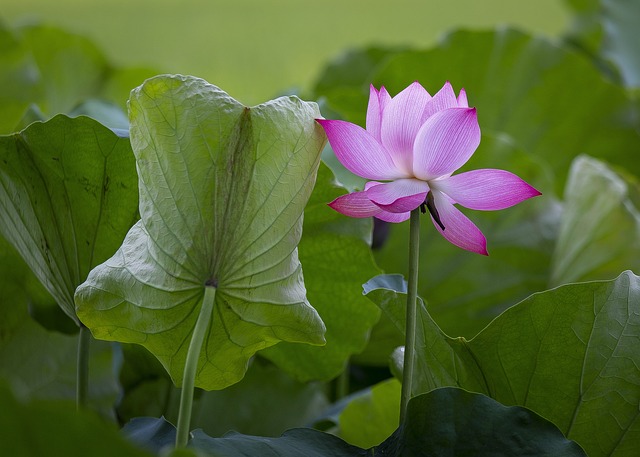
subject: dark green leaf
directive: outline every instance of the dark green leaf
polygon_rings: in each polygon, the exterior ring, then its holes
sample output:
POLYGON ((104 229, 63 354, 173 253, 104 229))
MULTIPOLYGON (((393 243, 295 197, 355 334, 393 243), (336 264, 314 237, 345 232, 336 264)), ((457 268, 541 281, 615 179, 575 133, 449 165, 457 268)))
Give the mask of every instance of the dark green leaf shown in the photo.
MULTIPOLYGON (((478 457, 517 456, 581 457, 585 455, 577 444, 566 439, 554 425, 536 414, 522 407, 506 407, 483 395, 466 392, 460 389, 442 388, 412 399, 409 404, 407 421, 380 445, 367 450, 351 445, 332 435, 310 429, 291 429, 278 438, 269 438, 231 433, 221 438, 211 438, 199 430, 193 431, 189 447, 207 456, 226 457, 257 456, 290 457, 340 457, 371 456, 388 457, 473 455, 478 457)), ((171 436, 172 426, 162 419, 144 418, 133 423, 130 432, 138 434, 138 444, 156 448, 171 436)))
MULTIPOLYGON (((626 271, 615 280, 568 285, 535 295, 507 310, 471 341, 460 338, 451 338, 443 334, 422 305, 417 337, 416 374, 414 380, 414 395, 444 386, 458 386, 468 390, 484 393, 504 404, 525 406, 552 421, 567 437, 576 441, 592 456, 605 455, 632 455, 640 438, 640 416, 637 406, 640 402, 640 278, 626 271)), ((401 277, 388 275, 375 278, 364 287, 367 293, 400 328, 404 329, 405 295, 406 286, 401 277)))
POLYGON ((576 443, 565 438, 554 425, 538 415, 524 408, 515 406, 507 407, 483 395, 471 393, 455 388, 442 388, 414 398, 408 404, 407 423, 403 425, 384 443, 376 449, 375 456, 414 456, 447 457, 454 456, 501 457, 523 456, 538 457, 581 457, 586 455, 576 443))
POLYGON ((137 182, 134 159, 129 142, 90 118, 70 118, 60 115, 46 122, 33 124, 20 133, 0 137, 0 231, 16 249, 65 313, 77 322, 73 295, 77 286, 83 282, 92 268, 113 254, 137 217, 137 182))
POLYGON ((373 260, 370 249, 371 229, 372 224, 370 219, 345 218, 326 205, 345 191, 334 183, 332 172, 325 166, 321 165, 315 189, 305 210, 303 234, 299 249, 301 261, 305 272, 305 283, 309 300, 319 313, 327 328, 325 346, 316 346, 282 343, 261 353, 303 381, 314 379, 330 380, 342 372, 350 355, 361 352, 367 343, 370 330, 379 318, 379 309, 362 295, 362 284, 380 272, 373 260))
POLYGON ((161 363, 148 351, 144 347, 134 344, 121 344, 123 356, 123 361, 120 373, 120 383, 122 384, 123 394, 117 405, 117 413, 120 421, 124 422, 139 416, 165 417, 170 421, 177 422, 177 417, 179 401, 179 390, 173 384, 161 363))
POLYGON ((237 434, 229 434, 222 438, 210 438, 198 429, 193 434, 193 438, 190 442, 190 446, 206 453, 205 455, 220 457, 247 457, 260 456, 287 457, 332 457, 363 456, 370 455, 364 450, 350 445, 335 436, 311 429, 293 429, 284 433, 280 438, 267 438, 237 434))
POLYGON ((209 436, 221 436, 231 430, 247 434, 265 436, 278 436, 290 428, 305 426, 322 413, 329 403, 325 393, 326 387, 320 383, 302 383, 295 380, 269 362, 256 356, 252 362, 245 377, 238 383, 220 391, 203 392, 199 397, 191 428, 202 428, 209 436))
MULTIPOLYGON (((4 380, 20 398, 36 399, 75 400, 76 390, 76 379, 77 327, 74 335, 66 335, 40 326, 30 318, 27 309, 29 304, 33 299, 31 282, 36 282, 28 268, 6 241, 0 237, 0 379, 4 380)), ((115 419, 113 407, 121 392, 118 377, 120 358, 118 348, 103 342, 93 342, 90 346, 90 364, 88 402, 89 406, 106 418, 115 419)), ((65 322, 70 322, 65 315, 65 322)))

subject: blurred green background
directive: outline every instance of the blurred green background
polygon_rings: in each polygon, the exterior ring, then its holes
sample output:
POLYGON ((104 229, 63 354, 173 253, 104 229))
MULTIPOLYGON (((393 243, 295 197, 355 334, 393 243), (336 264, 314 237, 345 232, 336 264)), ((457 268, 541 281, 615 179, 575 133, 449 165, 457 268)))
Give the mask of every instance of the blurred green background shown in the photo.
POLYGON ((427 46, 435 43, 445 31, 455 28, 483 29, 506 23, 529 31, 555 37, 568 27, 569 13, 562 0, 454 0, 446 1, 386 0, 352 1, 338 0, 309 1, 297 0, 113 0, 107 1, 85 0, 4 0, 0 16, 9 26, 41 22, 86 35, 103 49, 109 61, 118 66, 148 66, 163 72, 197 75, 221 87, 246 105, 259 103, 285 91, 308 88, 326 62, 348 48, 374 44, 427 46))

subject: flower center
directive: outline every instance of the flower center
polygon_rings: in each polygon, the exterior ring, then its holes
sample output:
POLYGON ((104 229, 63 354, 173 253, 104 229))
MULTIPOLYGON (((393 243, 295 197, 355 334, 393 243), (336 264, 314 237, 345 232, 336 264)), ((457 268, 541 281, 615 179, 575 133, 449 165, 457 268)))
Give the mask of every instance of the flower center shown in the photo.
POLYGON ((433 195, 431 191, 429 191, 426 196, 425 200, 420 206, 421 211, 424 215, 428 211, 433 219, 443 231, 446 229, 440 218, 439 214, 435 205, 435 201, 433 195))

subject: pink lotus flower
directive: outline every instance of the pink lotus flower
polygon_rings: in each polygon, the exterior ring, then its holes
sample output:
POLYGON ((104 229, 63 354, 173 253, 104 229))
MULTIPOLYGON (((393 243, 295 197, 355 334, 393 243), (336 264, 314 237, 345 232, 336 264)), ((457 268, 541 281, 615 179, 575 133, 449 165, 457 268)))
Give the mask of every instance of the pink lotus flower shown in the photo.
POLYGON ((366 130, 357 125, 339 120, 316 120, 321 124, 338 159, 352 173, 369 180, 362 191, 341 196, 329 204, 334 210, 351 217, 375 217, 390 222, 401 222, 408 219, 411 211, 420 207, 424 213, 428 209, 435 227, 448 241, 464 249, 488 256, 484 234, 453 204, 476 210, 499 210, 509 207, 541 193, 511 172, 495 169, 480 169, 452 176, 453 172, 465 164, 478 147, 481 136, 475 108, 469 108, 464 88, 457 97, 448 81, 439 92, 432 97, 417 81, 393 97, 382 86, 379 92, 371 85, 366 121, 366 130))

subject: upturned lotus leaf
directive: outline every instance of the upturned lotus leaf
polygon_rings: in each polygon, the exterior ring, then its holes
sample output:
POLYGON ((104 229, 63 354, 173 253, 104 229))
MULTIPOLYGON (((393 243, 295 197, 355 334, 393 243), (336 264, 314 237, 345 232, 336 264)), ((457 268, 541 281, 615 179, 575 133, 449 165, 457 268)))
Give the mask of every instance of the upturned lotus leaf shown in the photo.
POLYGON ((188 348, 200 315, 206 288, 215 288, 215 301, 199 357, 195 385, 207 389, 221 389, 242 379, 249 359, 257 351, 283 341, 323 344, 324 324, 307 299, 297 248, 301 235, 303 210, 313 188, 325 137, 314 119, 320 115, 316 105, 287 96, 249 109, 218 88, 194 77, 158 76, 132 91, 129 103, 131 140, 138 167, 141 220, 131 229, 117 254, 93 270, 75 295, 79 318, 90 328, 96 338, 142 344, 161 361, 177 385, 181 385, 188 348))

